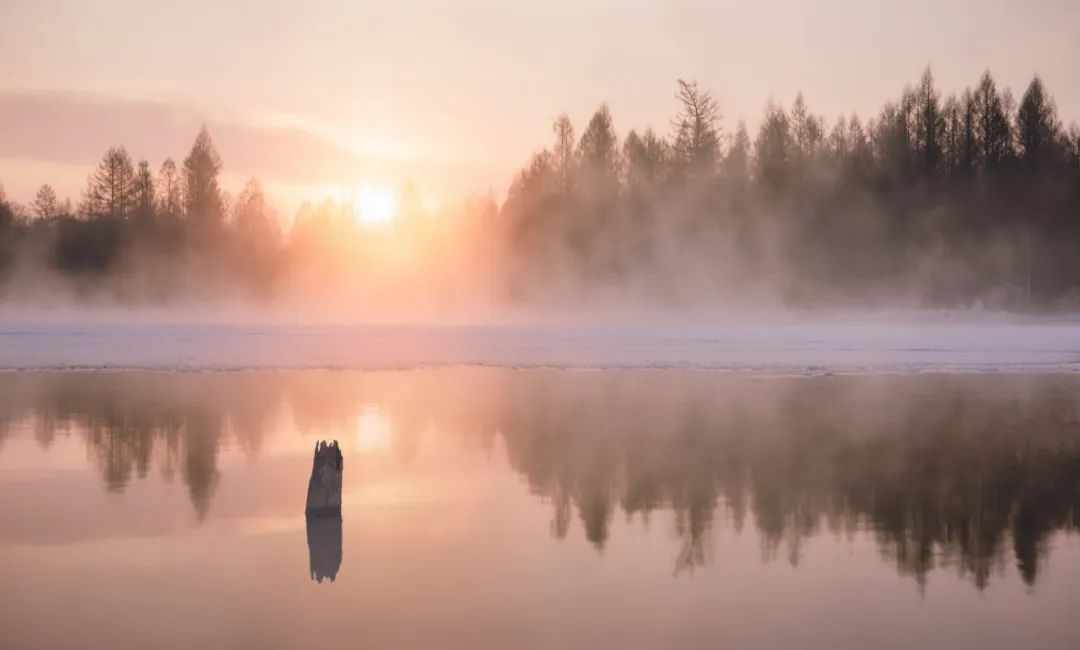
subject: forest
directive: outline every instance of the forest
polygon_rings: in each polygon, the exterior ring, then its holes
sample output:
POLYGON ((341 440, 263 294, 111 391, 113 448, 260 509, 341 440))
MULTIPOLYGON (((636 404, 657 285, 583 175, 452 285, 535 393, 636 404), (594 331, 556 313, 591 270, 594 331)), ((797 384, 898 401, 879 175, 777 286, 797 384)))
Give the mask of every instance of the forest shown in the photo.
POLYGON ((84 301, 160 304, 182 299, 226 297, 260 301, 308 299, 382 308, 420 304, 433 309, 480 304, 571 305, 608 301, 669 308, 764 303, 791 307, 900 305, 1040 312, 1080 309, 1080 127, 1063 125, 1050 91, 1036 75, 1017 100, 986 71, 971 87, 945 95, 929 69, 872 117, 842 115, 827 123, 799 94, 789 107, 768 101, 753 136, 743 123, 727 124, 715 95, 696 81, 677 80, 670 125, 620 132, 607 105, 601 105, 579 131, 566 114, 553 120, 550 145, 533 154, 516 176, 500 206, 492 195, 476 196, 427 212, 412 185, 401 189, 397 216, 389 228, 364 228, 349 200, 305 204, 287 221, 273 209, 255 178, 233 196, 221 187, 222 162, 205 127, 179 165, 170 158, 154 167, 118 146, 107 150, 77 201, 62 199, 46 183, 28 206, 0 197, 0 300, 17 302, 57 295, 84 301))

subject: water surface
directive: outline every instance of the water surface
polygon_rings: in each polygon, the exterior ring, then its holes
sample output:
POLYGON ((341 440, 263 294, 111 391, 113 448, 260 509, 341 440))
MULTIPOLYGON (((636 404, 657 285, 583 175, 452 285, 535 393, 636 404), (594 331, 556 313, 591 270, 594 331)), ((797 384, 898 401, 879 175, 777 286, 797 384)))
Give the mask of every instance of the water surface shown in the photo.
POLYGON ((319 639, 344 647, 858 647, 1078 648, 1080 587, 1080 375, 932 375, 790 378, 672 370, 562 371, 459 368, 379 372, 332 371, 0 373, 0 645, 13 648, 304 647, 319 639), (313 449, 321 438, 340 440, 345 456, 343 519, 306 520, 302 511, 313 449))

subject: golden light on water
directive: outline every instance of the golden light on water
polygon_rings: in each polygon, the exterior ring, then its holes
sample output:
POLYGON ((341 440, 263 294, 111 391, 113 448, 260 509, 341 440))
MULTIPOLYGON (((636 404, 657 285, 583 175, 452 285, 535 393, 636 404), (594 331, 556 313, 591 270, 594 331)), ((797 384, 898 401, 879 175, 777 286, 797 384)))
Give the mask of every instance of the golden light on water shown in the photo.
POLYGON ((391 427, 389 418, 376 405, 368 405, 363 408, 360 416, 357 429, 356 448, 361 453, 379 453, 384 452, 390 447, 391 427))

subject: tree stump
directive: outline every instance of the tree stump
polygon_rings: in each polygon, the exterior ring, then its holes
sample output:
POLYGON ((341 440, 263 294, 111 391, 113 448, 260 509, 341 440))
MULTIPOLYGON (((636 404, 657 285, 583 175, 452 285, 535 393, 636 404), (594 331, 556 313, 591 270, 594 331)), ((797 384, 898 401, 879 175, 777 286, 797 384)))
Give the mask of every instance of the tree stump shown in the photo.
POLYGON ((337 440, 331 443, 321 441, 317 443, 314 452, 312 472, 309 481, 305 513, 309 516, 334 516, 341 518, 341 499, 343 464, 343 459, 337 440))

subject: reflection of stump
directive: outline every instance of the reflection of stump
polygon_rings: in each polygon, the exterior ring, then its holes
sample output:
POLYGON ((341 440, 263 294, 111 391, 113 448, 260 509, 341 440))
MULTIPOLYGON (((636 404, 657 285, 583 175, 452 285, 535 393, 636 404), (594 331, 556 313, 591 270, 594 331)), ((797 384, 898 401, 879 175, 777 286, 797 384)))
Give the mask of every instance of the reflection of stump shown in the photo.
POLYGON ((325 577, 334 582, 341 563, 342 553, 341 493, 342 487, 343 459, 337 440, 330 443, 322 440, 316 444, 311 475, 309 481, 306 506, 307 532, 310 572, 312 579, 321 583, 325 577))
POLYGON ((336 440, 331 443, 320 441, 315 448, 312 471, 309 481, 306 506, 306 515, 313 516, 334 515, 340 518, 343 463, 342 455, 336 440))
POLYGON ((309 549, 309 569, 311 578, 320 583, 327 577, 333 583, 340 568, 342 557, 342 519, 338 516, 309 516, 307 518, 307 541, 309 549))

